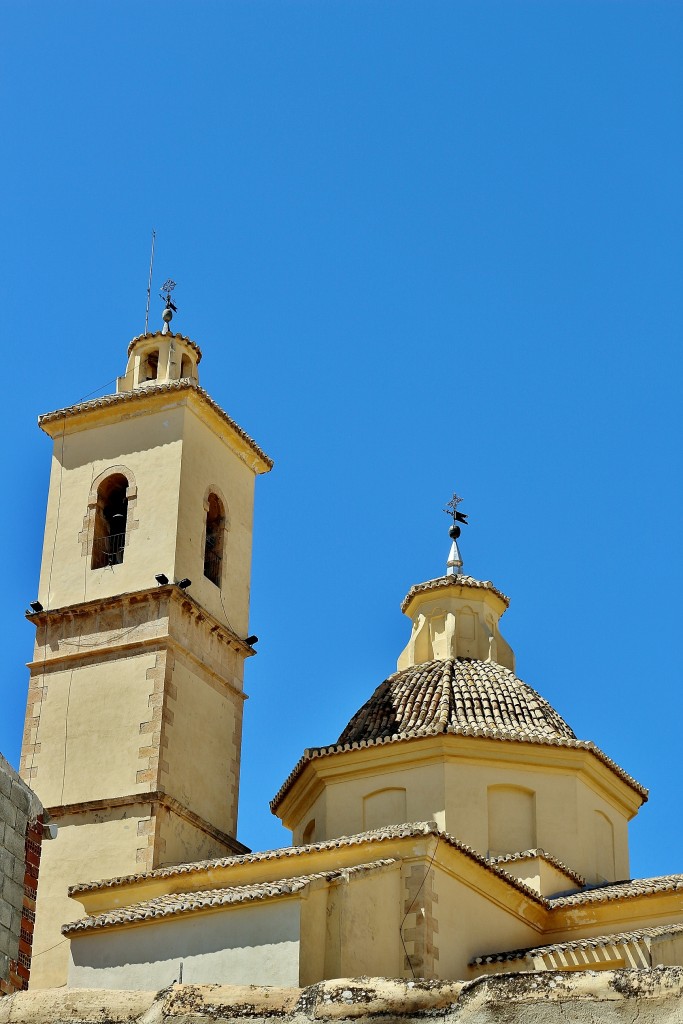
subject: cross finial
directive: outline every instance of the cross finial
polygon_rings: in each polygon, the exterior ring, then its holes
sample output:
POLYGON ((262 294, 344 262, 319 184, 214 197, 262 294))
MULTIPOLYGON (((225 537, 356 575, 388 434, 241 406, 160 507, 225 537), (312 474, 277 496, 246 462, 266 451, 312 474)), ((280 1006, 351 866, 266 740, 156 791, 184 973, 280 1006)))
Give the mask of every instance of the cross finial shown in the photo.
POLYGON ((175 282, 169 278, 164 283, 161 288, 160 298, 165 299, 165 307, 162 313, 162 318, 164 322, 162 333, 167 334, 170 330, 170 324, 174 312, 178 311, 171 298, 171 294, 176 286, 175 282))
POLYGON ((446 575, 457 575, 462 573, 462 569, 463 563, 460 554, 457 541, 461 533, 461 529, 459 524, 467 525, 468 519, 467 515, 458 511, 458 505, 464 500, 454 492, 452 497, 443 511, 452 517, 453 522, 449 530, 449 535, 452 542, 447 563, 446 575))
POLYGON ((463 500, 463 498, 459 496, 454 492, 452 497, 443 511, 453 517, 454 522, 458 515, 457 507, 463 500))

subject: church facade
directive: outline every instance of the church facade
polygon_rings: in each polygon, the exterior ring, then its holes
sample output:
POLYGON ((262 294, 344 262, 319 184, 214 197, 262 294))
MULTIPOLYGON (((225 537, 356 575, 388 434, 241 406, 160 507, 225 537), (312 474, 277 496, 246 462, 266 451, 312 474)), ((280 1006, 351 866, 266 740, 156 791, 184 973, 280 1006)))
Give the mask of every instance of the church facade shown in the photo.
POLYGON ((134 340, 116 394, 47 414, 39 422, 55 443, 39 597, 43 609, 31 614, 37 630, 21 769, 60 829, 43 858, 37 908, 33 985, 154 990, 173 982, 305 986, 327 979, 358 976, 460 980, 507 971, 602 969, 683 964, 683 875, 630 880, 627 825, 647 798, 646 790, 589 740, 581 740, 540 694, 515 675, 514 653, 499 630, 509 599, 493 584, 464 574, 455 538, 444 576, 412 586, 401 607, 412 625, 396 670, 376 688, 333 745, 306 750, 270 804, 292 835, 292 846, 265 852, 249 852, 236 839, 244 665, 256 639, 247 635, 254 482, 273 463, 198 384, 199 347, 167 328, 134 340))

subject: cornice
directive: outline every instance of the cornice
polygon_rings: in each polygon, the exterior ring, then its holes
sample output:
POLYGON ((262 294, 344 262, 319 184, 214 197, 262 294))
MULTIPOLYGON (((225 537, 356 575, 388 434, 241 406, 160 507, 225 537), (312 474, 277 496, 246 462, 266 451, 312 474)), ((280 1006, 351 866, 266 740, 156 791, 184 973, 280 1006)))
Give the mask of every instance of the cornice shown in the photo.
POLYGON ((273 466, 273 461, 243 429, 213 400, 207 392, 191 379, 184 378, 179 380, 148 384, 133 390, 104 396, 40 415, 38 419, 38 425, 43 431, 53 438, 88 416, 112 409, 124 409, 145 402, 152 403, 157 399, 177 395, 193 396, 216 416, 245 447, 254 458, 252 469, 257 473, 269 472, 273 466), (61 423, 62 430, 57 429, 61 423))

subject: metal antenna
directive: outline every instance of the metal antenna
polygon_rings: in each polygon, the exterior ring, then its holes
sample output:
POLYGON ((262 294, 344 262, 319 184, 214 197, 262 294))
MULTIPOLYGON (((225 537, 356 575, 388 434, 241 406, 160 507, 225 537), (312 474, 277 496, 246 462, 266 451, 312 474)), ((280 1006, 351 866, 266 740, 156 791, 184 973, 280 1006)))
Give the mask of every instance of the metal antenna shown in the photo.
POLYGON ((155 241, 155 229, 152 230, 151 247, 151 253, 148 283, 145 324, 145 335, 148 335, 148 325, 150 304, 151 288, 154 255, 155 241))

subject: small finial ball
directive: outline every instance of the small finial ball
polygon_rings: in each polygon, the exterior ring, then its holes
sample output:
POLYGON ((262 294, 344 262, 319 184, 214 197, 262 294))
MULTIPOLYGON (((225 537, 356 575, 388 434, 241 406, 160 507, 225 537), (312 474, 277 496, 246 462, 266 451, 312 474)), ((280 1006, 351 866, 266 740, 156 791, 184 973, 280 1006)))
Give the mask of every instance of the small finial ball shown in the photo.
POLYGON ((169 323, 172 319, 173 315, 173 311, 170 307, 166 307, 162 312, 162 318, 165 323, 169 323))
POLYGON ((454 523, 449 530, 449 537, 453 540, 457 540, 461 534, 461 530, 459 526, 454 523))

